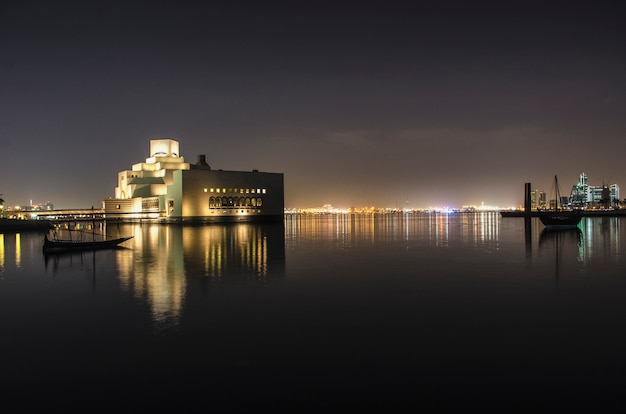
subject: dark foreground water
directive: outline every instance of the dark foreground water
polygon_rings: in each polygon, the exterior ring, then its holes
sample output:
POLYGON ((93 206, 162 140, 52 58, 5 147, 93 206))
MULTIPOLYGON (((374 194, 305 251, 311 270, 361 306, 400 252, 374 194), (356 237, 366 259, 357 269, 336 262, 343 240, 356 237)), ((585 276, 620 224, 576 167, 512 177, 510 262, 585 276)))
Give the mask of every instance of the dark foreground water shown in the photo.
POLYGON ((8 412, 60 409, 70 411, 146 412, 151 410, 224 412, 237 411, 350 412, 367 408, 389 411, 466 411, 471 408, 501 412, 522 411, 533 412, 575 409, 597 412, 623 401, 626 373, 626 249, 626 218, 584 218, 579 231, 546 232, 536 219, 502 218, 496 213, 444 215, 286 216, 284 226, 247 224, 188 227, 148 225, 108 225, 110 235, 135 235, 124 249, 48 256, 41 253, 42 233, 0 234, 0 406, 14 408, 8 412))

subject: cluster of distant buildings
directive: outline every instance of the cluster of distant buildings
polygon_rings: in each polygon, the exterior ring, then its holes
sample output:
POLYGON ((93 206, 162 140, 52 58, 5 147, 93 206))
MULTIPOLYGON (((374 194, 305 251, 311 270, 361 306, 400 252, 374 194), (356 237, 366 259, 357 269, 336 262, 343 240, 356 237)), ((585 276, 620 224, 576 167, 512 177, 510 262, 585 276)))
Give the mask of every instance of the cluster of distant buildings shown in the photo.
POLYGON ((0 211, 5 211, 17 216, 22 212, 31 212, 50 211, 54 210, 54 205, 49 201, 42 203, 33 203, 31 200, 29 205, 19 206, 4 206, 2 202, 0 205, 0 211))
MULTIPOLYGON (((615 184, 608 185, 604 184, 600 185, 589 185, 587 174, 583 172, 579 175, 579 179, 577 183, 573 185, 569 195, 560 195, 559 205, 563 207, 595 209, 601 209, 618 208, 623 204, 620 198, 619 186, 615 184)), ((544 191, 535 190, 531 192, 531 209, 537 209, 556 208, 556 199, 548 200, 544 191)))
MULTIPOLYGON (((114 191, 116 196, 104 200, 102 209, 106 218, 119 219, 157 219, 171 221, 280 221, 285 213, 375 212, 388 211, 374 208, 339 210, 328 204, 316 209, 285 211, 283 174, 253 171, 235 171, 213 170, 206 162, 204 155, 199 155, 196 164, 188 163, 180 154, 178 141, 170 139, 150 140, 150 156, 143 162, 135 164, 130 169, 118 172, 118 184, 114 191)), ((601 209, 620 208, 626 201, 620 201, 619 185, 589 185, 587 174, 583 172, 579 176, 578 182, 572 186, 569 195, 559 195, 559 206, 572 208, 601 209)), ((52 202, 33 204, 29 205, 5 208, 3 212, 19 218, 28 212, 54 211, 52 202)), ((531 209, 556 208, 557 199, 548 199, 545 191, 536 190, 530 192, 531 209)), ((459 211, 481 211, 481 207, 465 207, 459 211)))

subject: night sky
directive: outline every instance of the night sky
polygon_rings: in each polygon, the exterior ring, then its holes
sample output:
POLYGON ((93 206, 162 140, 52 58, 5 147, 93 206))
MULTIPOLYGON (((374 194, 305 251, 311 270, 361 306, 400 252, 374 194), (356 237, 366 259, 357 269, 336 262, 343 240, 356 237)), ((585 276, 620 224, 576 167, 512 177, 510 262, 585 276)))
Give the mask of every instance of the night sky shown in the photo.
POLYGON ((181 155, 191 164, 203 153, 213 169, 277 172, 285 174, 285 207, 413 207, 480 205, 515 206, 523 204, 524 182, 549 193, 555 173, 567 193, 583 171, 592 185, 619 184, 626 199, 626 26, 620 2, 522 1, 476 2, 297 2, 116 2, 1 1, 0 10, 0 193, 8 206, 50 201, 58 208, 100 208, 103 199, 113 196, 118 173, 149 157, 149 139, 171 138, 180 142, 181 155))

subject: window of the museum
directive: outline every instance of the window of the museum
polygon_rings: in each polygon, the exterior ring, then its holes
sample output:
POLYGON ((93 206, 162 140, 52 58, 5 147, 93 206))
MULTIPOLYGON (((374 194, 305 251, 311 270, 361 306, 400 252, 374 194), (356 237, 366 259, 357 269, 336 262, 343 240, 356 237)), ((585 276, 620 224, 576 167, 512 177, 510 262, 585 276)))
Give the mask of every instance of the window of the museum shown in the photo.
MULTIPOLYGON (((210 210, 211 209, 233 209, 246 208, 258 209, 253 211, 261 213, 260 208, 263 206, 263 197, 225 197, 227 196, 215 197, 211 196, 208 200, 210 210)), ((246 191, 254 193, 264 193, 267 189, 245 189, 246 191)), ((238 191, 243 192, 244 189, 230 188, 228 190, 236 193, 238 191)), ((218 188, 216 192, 221 193, 227 190, 223 188, 218 188)), ((228 212, 228 210, 223 210, 224 212, 228 212)))

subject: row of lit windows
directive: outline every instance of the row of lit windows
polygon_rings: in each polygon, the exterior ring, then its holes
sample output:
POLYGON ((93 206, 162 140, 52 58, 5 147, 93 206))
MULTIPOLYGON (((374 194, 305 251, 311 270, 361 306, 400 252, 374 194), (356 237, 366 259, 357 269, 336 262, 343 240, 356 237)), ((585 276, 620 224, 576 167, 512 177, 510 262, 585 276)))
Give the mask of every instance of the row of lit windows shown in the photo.
POLYGON ((254 188, 209 188, 205 187, 203 192, 218 193, 224 193, 224 194, 228 193, 251 194, 266 194, 266 189, 254 188))
POLYGON ((209 208, 240 208, 238 207, 247 208, 259 208, 263 206, 263 201, 261 197, 209 197, 209 208))
POLYGON ((159 202, 158 198, 153 198, 151 199, 143 199, 142 202, 142 210, 146 210, 157 209, 159 208, 159 202))

